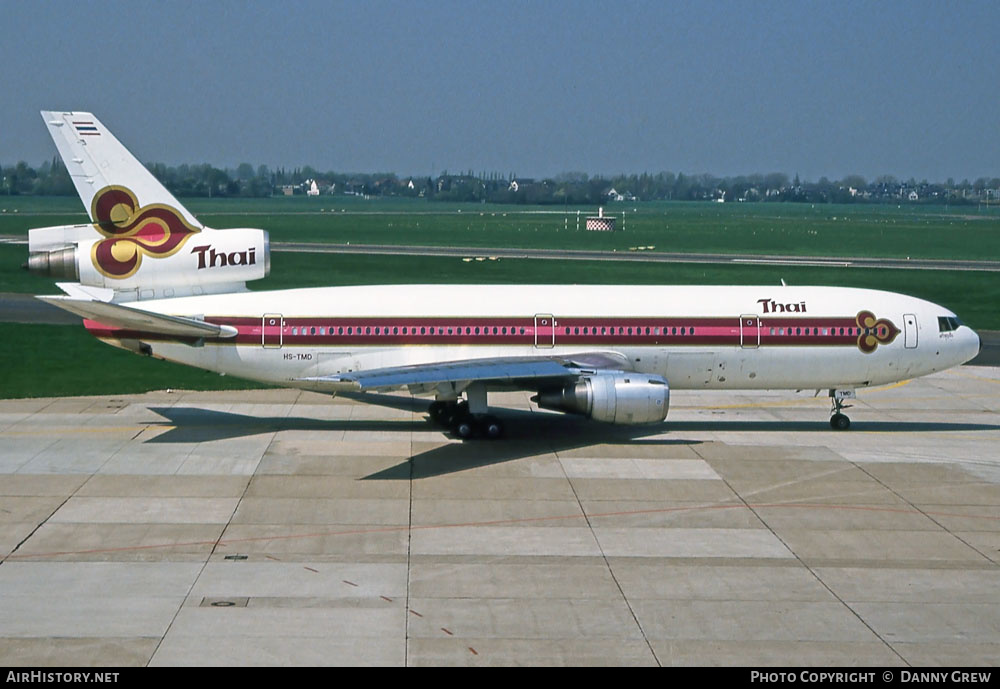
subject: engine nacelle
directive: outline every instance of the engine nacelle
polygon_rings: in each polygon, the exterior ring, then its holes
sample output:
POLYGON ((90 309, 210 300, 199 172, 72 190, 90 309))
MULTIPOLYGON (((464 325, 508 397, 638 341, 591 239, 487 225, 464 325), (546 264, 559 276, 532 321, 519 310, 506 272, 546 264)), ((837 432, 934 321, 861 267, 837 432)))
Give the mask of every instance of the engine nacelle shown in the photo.
POLYGON ((32 273, 61 280, 79 281, 78 248, 74 246, 47 251, 38 251, 30 253, 25 267, 32 273))
POLYGON ((27 267, 31 272, 59 279, 74 280, 91 287, 110 288, 131 299, 146 299, 218 292, 243 288, 246 282, 266 277, 270 267, 268 232, 259 229, 203 230, 190 232, 179 239, 166 233, 116 237, 95 237, 93 226, 66 226, 32 230, 29 234, 29 256, 27 267))
POLYGON ((669 384, 662 376, 632 373, 609 373, 585 377, 576 383, 560 389, 542 391, 532 399, 542 408, 579 414, 607 423, 632 425, 663 422, 667 414, 669 405, 669 384))

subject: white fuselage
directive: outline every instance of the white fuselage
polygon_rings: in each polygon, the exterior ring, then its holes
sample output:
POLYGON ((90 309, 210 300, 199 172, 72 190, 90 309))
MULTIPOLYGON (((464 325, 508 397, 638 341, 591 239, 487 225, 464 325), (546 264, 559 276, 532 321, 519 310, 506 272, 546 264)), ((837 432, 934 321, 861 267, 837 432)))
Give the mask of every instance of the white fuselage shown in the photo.
POLYGON ((87 322, 94 334, 113 343, 137 339, 151 346, 154 356, 218 372, 273 384, 334 392, 336 384, 299 379, 388 367, 490 358, 601 353, 620 355, 627 370, 664 376, 674 389, 697 388, 752 389, 853 388, 889 383, 939 371, 966 362, 979 352, 980 338, 968 327, 957 324, 953 312, 927 301, 883 291, 824 287, 715 286, 383 285, 249 292, 144 301, 142 309, 169 315, 192 316, 238 328, 238 337, 195 346, 141 333, 122 331, 87 322))

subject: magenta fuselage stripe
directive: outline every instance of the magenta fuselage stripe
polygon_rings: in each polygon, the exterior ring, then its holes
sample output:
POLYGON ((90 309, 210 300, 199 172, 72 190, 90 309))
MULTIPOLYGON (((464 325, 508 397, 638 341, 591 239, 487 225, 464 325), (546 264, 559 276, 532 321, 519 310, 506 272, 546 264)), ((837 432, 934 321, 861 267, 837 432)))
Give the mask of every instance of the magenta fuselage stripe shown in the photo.
MULTIPOLYGON (((458 345, 515 346, 535 345, 550 345, 553 341, 553 327, 533 318, 415 317, 366 317, 348 318, 288 317, 271 326, 254 317, 207 317, 205 322, 236 327, 238 334, 221 342, 244 345, 279 344, 290 346, 458 345)), ((863 330, 852 317, 820 318, 767 317, 748 325, 737 316, 722 318, 555 318, 555 345, 598 347, 643 346, 745 345, 754 346, 855 346, 863 330)), ((162 340, 178 340, 183 338, 115 328, 91 321, 85 321, 87 328, 98 337, 162 340)))

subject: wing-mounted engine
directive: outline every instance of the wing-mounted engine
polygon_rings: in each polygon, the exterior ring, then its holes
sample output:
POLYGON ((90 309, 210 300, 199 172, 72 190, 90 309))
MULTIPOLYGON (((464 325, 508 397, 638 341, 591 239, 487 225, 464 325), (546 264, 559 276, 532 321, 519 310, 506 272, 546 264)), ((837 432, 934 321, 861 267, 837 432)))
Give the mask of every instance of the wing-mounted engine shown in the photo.
POLYGON ((667 414, 669 405, 669 385, 664 378, 654 375, 621 372, 585 376, 575 383, 561 388, 541 391, 531 399, 542 408, 584 415, 602 422, 631 425, 663 422, 667 414))
POLYGON ((144 234, 95 238, 94 225, 63 226, 37 229, 29 231, 29 258, 26 266, 31 272, 63 280, 77 281, 83 286, 114 289, 116 302, 238 291, 245 289, 246 282, 267 277, 270 265, 268 232, 257 229, 212 230, 207 228, 175 235, 155 222, 144 234))

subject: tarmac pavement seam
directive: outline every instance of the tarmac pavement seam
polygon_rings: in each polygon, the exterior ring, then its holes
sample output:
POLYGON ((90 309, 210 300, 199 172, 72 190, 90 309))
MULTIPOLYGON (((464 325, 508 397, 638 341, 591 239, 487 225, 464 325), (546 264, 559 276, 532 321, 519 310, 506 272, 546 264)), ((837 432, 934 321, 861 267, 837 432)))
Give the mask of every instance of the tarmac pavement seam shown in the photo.
MULTIPOLYGON (((584 507, 573 480, 566 471, 565 466, 560 462, 565 477, 587 525, 600 553, 601 558, 611 577, 626 608, 657 666, 663 666, 645 631, 614 570, 599 537, 595 531, 591 518, 584 507)), ((554 447, 552 452, 559 458, 559 451, 554 447)))

